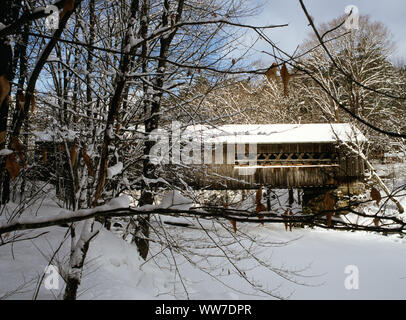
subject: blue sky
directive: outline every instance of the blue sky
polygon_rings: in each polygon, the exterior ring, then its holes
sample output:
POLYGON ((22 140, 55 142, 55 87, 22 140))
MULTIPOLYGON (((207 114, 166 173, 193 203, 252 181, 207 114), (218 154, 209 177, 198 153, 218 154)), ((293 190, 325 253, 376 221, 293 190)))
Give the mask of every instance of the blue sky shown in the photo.
MULTIPOLYGON (((351 0, 347 1, 337 0, 303 0, 310 14, 314 17, 316 24, 322 23, 344 14, 344 9, 349 5, 354 5, 358 7, 360 15, 370 15, 372 19, 384 23, 389 29, 393 35, 393 39, 396 44, 397 50, 392 58, 394 59, 401 57, 406 58, 406 1, 402 0, 351 0)), ((290 53, 306 38, 311 31, 298 0, 249 0, 254 4, 264 4, 263 8, 257 16, 248 19, 249 23, 255 25, 278 24, 289 23, 288 27, 281 29, 274 29, 267 31, 268 36, 282 48, 290 53)), ((264 61, 272 61, 267 56, 262 54, 257 57, 264 61)), ((255 48, 260 49, 270 48, 266 43, 262 43, 255 48)))

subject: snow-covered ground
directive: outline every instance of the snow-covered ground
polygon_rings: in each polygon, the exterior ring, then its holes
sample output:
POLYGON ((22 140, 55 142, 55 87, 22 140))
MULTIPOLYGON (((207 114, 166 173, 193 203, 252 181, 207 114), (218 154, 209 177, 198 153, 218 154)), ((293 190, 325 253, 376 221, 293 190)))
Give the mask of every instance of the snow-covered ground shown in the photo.
MULTIPOLYGON (((304 278, 297 276, 297 280, 309 285, 300 285, 284 280, 263 266, 250 271, 249 276, 262 283, 264 287, 278 288, 281 296, 296 299, 406 299, 406 239, 400 239, 396 236, 385 237, 372 234, 314 230, 295 230, 291 233, 285 231, 283 226, 250 226, 250 231, 273 241, 281 241, 296 240, 284 246, 262 249, 261 258, 277 267, 286 267, 292 269, 304 269, 303 274, 314 277, 304 278), (343 284, 347 275, 344 270, 349 264, 359 267, 359 290, 347 290, 343 284)), ((102 231, 91 245, 79 298, 84 299, 182 299, 186 298, 179 279, 174 270, 167 270, 164 256, 159 257, 154 261, 143 264, 134 246, 127 243, 108 231, 102 231)), ((63 238, 65 228, 55 227, 48 235, 30 242, 15 243, 14 248, 6 246, 0 248, 0 296, 15 289, 23 282, 36 277, 48 265, 47 253, 52 254, 51 244, 54 240, 63 238)), ((219 279, 229 286, 223 285, 208 274, 191 265, 182 258, 178 257, 178 265, 190 299, 250 299, 271 298, 263 294, 259 296, 242 277, 235 275, 235 269, 222 258, 214 258, 216 267, 213 273, 220 273, 219 279)), ((23 293, 14 295, 9 298, 32 298, 34 284, 22 289, 23 293)), ((42 287, 39 295, 39 299, 54 299, 52 292, 42 287)), ((246 270, 256 265, 252 258, 239 262, 246 270)))
MULTIPOLYGON (((92 241, 79 294, 79 299, 266 299, 273 298, 263 292, 269 291, 275 296, 294 299, 406 299, 406 239, 402 239, 397 235, 384 236, 372 233, 362 232, 355 233, 316 229, 295 229, 287 233, 283 225, 239 225, 235 239, 231 224, 226 221, 223 226, 215 221, 189 221, 197 228, 183 228, 165 224, 165 233, 160 234, 184 248, 185 256, 161 245, 158 238, 151 245, 151 257, 146 263, 139 257, 135 246, 123 241, 118 234, 104 230, 92 241), (349 274, 345 272, 347 266, 355 266, 359 272, 359 289, 347 290, 344 284, 349 274), (291 277, 290 281, 281 277, 280 274, 291 277), (256 284, 257 289, 252 288, 252 283, 256 284), (201 229, 200 222, 206 231, 201 229)), ((42 275, 50 257, 65 237, 67 228, 58 226, 30 233, 31 237, 45 231, 50 232, 33 240, 0 246, 0 297, 15 299, 29 299, 33 297, 38 278, 42 275)), ((69 236, 53 260, 55 264, 62 263, 68 258, 70 241, 69 236)), ((38 295, 38 299, 56 299, 63 290, 48 290, 42 285, 38 295)), ((51 214, 57 210, 57 205, 48 199, 42 202, 38 215, 51 214)), ((157 221, 153 221, 153 227, 160 228, 157 221)), ((406 197, 402 197, 402 204, 406 207, 406 197)), ((176 219, 162 217, 163 222, 176 219)), ((29 210, 36 211, 37 207, 33 206, 29 210)))

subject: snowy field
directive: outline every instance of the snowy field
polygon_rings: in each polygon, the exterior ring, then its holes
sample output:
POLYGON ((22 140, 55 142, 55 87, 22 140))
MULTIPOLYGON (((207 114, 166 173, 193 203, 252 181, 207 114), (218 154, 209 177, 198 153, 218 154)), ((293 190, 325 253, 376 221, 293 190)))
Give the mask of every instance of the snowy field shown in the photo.
MULTIPOLYGON (((123 241, 117 233, 102 230, 91 244, 78 299, 274 299, 278 298, 295 299, 406 299, 406 240, 397 235, 384 236, 372 233, 362 232, 355 233, 317 229, 295 229, 287 233, 283 225, 239 225, 235 237, 231 225, 226 221, 223 225, 218 222, 189 220, 195 228, 182 228, 165 224, 165 237, 183 248, 184 256, 173 248, 162 247, 158 238, 152 243, 150 258, 146 263, 139 257, 135 246, 123 241), (347 275, 344 269, 348 266, 356 266, 359 271, 359 289, 347 290, 344 284, 347 275)), ((11 299, 32 299, 36 294, 37 283, 54 252, 65 237, 64 243, 54 258, 54 264, 61 265, 68 259, 70 239, 66 235, 67 227, 53 227, 30 233, 32 237, 47 230, 47 234, 33 240, 0 246, 0 297, 11 299)), ((58 209, 51 199, 47 199, 39 205, 30 207, 31 211, 43 215, 51 214, 58 209)), ((37 299, 59 299, 63 290, 62 281, 60 290, 48 290, 41 284, 37 299)), ((174 218, 162 217, 162 221, 177 220, 174 218)), ((153 227, 160 228, 158 221, 153 221, 153 227)), ((400 201, 406 207, 406 196, 400 201)))

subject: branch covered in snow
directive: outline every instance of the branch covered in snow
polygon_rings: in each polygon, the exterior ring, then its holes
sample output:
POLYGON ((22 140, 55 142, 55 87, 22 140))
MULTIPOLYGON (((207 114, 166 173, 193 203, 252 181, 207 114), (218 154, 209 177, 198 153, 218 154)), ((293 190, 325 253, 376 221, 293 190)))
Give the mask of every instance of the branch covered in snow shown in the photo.
MULTIPOLYGON (((110 218, 115 217, 124 217, 155 214, 174 217, 185 216, 207 219, 226 219, 244 223, 303 223, 310 226, 315 226, 326 228, 324 221, 324 216, 330 211, 322 211, 316 214, 304 215, 285 216, 280 213, 270 212, 261 212, 261 216, 253 212, 246 210, 229 209, 221 207, 192 207, 188 209, 182 208, 164 207, 149 205, 135 208, 127 206, 127 207, 114 206, 107 204, 99 207, 74 211, 62 210, 56 215, 49 217, 28 217, 20 218, 8 223, 0 224, 0 235, 16 231, 31 229, 37 229, 76 222, 98 217, 110 218)), ((406 233, 406 223, 400 218, 393 216, 380 217, 380 220, 388 223, 384 226, 364 226, 357 224, 348 223, 343 221, 337 221, 337 225, 331 228, 342 230, 351 230, 400 233, 406 233)), ((335 210, 335 212, 346 211, 350 210, 353 213, 361 217, 375 219, 376 215, 367 214, 355 211, 346 207, 341 209, 335 210)))
MULTIPOLYGON (((37 8, 31 12, 27 11, 23 13, 19 19, 13 23, 4 27, 0 29, 0 38, 2 38, 6 36, 14 34, 19 28, 28 22, 40 19, 49 16, 49 13, 46 13, 46 7, 39 7, 37 8)), ((53 6, 55 6, 59 9, 62 9, 64 5, 65 0, 59 0, 54 3, 53 6)))

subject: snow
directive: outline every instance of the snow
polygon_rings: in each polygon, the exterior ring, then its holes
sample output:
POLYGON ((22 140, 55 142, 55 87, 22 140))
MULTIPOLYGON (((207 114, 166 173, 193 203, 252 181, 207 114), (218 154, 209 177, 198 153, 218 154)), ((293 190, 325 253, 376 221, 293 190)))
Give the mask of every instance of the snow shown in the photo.
MULTIPOLYGON (((203 125, 188 125, 175 121, 172 128, 173 134, 180 134, 181 138, 186 139, 202 139, 209 142, 216 143, 254 143, 261 144, 272 143, 276 144, 293 143, 333 143, 339 140, 346 142, 366 142, 367 140, 360 130, 348 123, 337 123, 291 124, 258 124, 252 125, 238 124, 218 126, 214 127, 203 125)), ((152 138, 156 138, 156 136, 171 135, 170 130, 160 128, 153 131, 152 138)), ((145 132, 144 126, 139 124, 138 132, 145 132)))
POLYGON ((179 191, 175 190, 174 191, 170 191, 163 199, 158 207, 167 209, 169 208, 173 209, 186 210, 190 209, 193 205, 193 201, 190 199, 183 196, 179 191))
POLYGON ((40 131, 33 131, 33 133, 37 141, 47 142, 51 142, 55 141, 57 142, 61 142, 65 140, 69 141, 73 141, 77 135, 77 132, 73 130, 66 128, 63 129, 63 131, 51 129, 52 128, 47 128, 46 130, 40 131))
MULTIPOLYGON (((289 296, 295 299, 405 299, 406 256, 402 254, 406 247, 406 241, 395 236, 385 237, 374 234, 295 229, 286 233, 283 226, 274 226, 246 225, 238 224, 239 231, 247 232, 254 237, 275 241, 293 241, 285 246, 277 246, 261 251, 260 257, 278 267, 289 266, 294 269, 304 269, 308 278, 300 279, 310 286, 299 285, 283 280, 265 268, 257 266, 248 274, 263 282, 264 287, 275 288, 282 285, 279 290, 282 296, 289 296), (359 290, 347 290, 344 286, 346 274, 344 273, 346 265, 357 265, 360 273, 359 290)), ((184 299, 185 295, 173 269, 163 268, 168 265, 163 254, 145 263, 139 256, 135 246, 127 243, 114 234, 106 230, 102 230, 91 243, 79 293, 79 299, 184 299)), ((44 270, 48 263, 47 259, 64 236, 67 229, 60 227, 46 229, 51 232, 44 237, 30 241, 15 243, 13 249, 8 245, 0 247, 0 296, 16 288, 22 281, 33 279, 44 270)), ((188 293, 191 299, 251 299, 270 298, 263 295, 254 295, 248 284, 237 275, 230 264, 223 257, 212 257, 209 264, 216 267, 211 275, 186 262, 182 256, 176 255, 178 266, 188 288, 188 293), (221 280, 229 284, 230 288, 213 279, 213 275, 219 275, 221 280)), ((63 290, 51 291, 41 287, 39 299, 54 299, 53 294, 59 295, 63 290)), ((34 283, 22 292, 9 298, 31 299, 34 283)), ((255 260, 244 258, 238 264, 248 270, 255 266, 255 260)), ((199 233, 195 229, 188 231, 182 231, 185 237, 194 236, 199 239, 199 233)), ((58 259, 65 260, 69 249, 67 240, 63 248, 64 254, 59 254, 58 259)), ((167 226, 168 232, 173 235, 179 233, 181 228, 167 226)), ((214 248, 200 249, 200 253, 206 252, 219 253, 214 248)))
POLYGON ((121 174, 121 173, 123 169, 123 163, 121 162, 119 162, 113 166, 108 168, 107 171, 107 177, 110 179, 119 174, 121 174))
POLYGON ((391 153, 384 153, 384 158, 393 158, 399 160, 405 159, 406 157, 406 153, 404 152, 393 152, 391 153))
POLYGON ((318 167, 316 168, 325 167, 339 167, 339 165, 334 165, 336 164, 330 165, 321 165, 317 164, 319 165, 299 165, 301 166, 293 165, 268 165, 264 166, 258 165, 249 165, 249 168, 242 166, 234 166, 234 169, 242 170, 246 169, 249 170, 253 169, 276 168, 292 168, 292 167, 296 168, 300 167, 301 168, 311 168, 318 167))
MULTIPOLYGON (((65 219, 74 218, 88 218, 92 216, 96 211, 98 212, 111 210, 123 208, 128 208, 131 203, 131 199, 127 195, 123 195, 109 201, 107 204, 99 206, 95 208, 78 210, 74 212, 66 209, 61 209, 59 206, 53 209, 50 214, 47 207, 40 207, 36 212, 35 216, 31 215, 24 215, 20 217, 19 215, 11 221, 4 221, 0 215, 0 228, 8 227, 19 224, 26 224, 39 225, 44 223, 48 223, 54 221, 61 221, 65 219)), ((11 206, 14 204, 8 204, 11 206)))
MULTIPOLYGON (((151 250, 148 261, 141 259, 135 246, 123 240, 119 231, 101 229, 90 245, 79 292, 78 299, 146 299, 150 300, 169 299, 270 299, 262 292, 254 289, 238 273, 235 266, 244 272, 249 280, 283 298, 300 299, 406 299, 406 257, 403 253, 406 248, 406 241, 397 234, 386 236, 370 232, 350 232, 304 228, 294 228, 292 232, 286 232, 284 225, 237 224, 237 234, 233 232, 231 224, 226 220, 222 222, 181 217, 168 217, 153 215, 150 222, 154 230, 160 230, 172 244, 172 251, 168 247, 166 241, 152 234, 151 250), (348 266, 355 266, 359 271, 359 289, 349 290, 344 285, 348 275, 345 271, 348 266), (290 271, 291 281, 276 275, 286 269, 290 271), (188 228, 171 225, 164 222, 179 222, 189 224, 188 228), (178 245, 184 251, 176 251, 178 245), (225 256, 226 252, 234 265, 225 256), (252 255, 260 259, 260 264, 252 255)), ((32 240, 0 245, 0 298, 5 295, 10 299, 31 299, 35 290, 36 280, 43 274, 54 251, 64 242, 53 262, 56 266, 66 265, 70 252, 70 241, 66 227, 56 226, 34 231, 24 231, 26 236, 35 236, 42 232, 48 233, 32 240)), ((61 217, 69 213, 59 207, 49 196, 27 208, 20 219, 36 221, 53 217, 61 217)), ((193 201, 178 191, 170 191, 160 201, 160 208, 186 209, 194 206, 193 201)), ((406 181, 405 170, 406 164, 398 163, 391 165, 377 165, 377 171, 384 176, 394 171, 393 187, 406 181)), ((106 209, 128 207, 132 202, 132 198, 126 194, 110 201, 101 208, 106 209)), ((38 295, 39 300, 61 298, 64 288, 49 290, 42 285, 38 295)), ((273 205, 283 208, 287 201, 287 191, 281 191, 281 197, 273 200, 273 205)), ((251 210, 254 206, 255 191, 239 208, 251 210)), ((17 204, 9 203, 3 219, 19 209, 17 204)), ((377 211, 378 206, 372 202, 367 210, 377 211)), ((75 215, 84 215, 94 209, 77 211, 75 215)), ((85 223, 77 223, 77 231, 86 228, 85 223)), ((406 206, 406 195, 400 195, 399 200, 406 206)), ((3 235, 3 239, 7 241, 12 235, 3 235)), ((293 211, 299 207, 295 202, 293 211)), ((67 271, 60 267, 61 272, 67 271)))
POLYGON ((0 156, 5 156, 9 155, 13 153, 13 151, 8 149, 1 149, 0 152, 0 156))
MULTIPOLYGON (((289 268, 293 271, 300 269, 305 277, 294 277, 306 286, 286 281, 242 253, 236 262, 250 278, 257 279, 266 288, 276 288, 281 285, 277 292, 283 297, 298 299, 405 299, 406 256, 402 253, 406 248, 406 239, 401 239, 396 235, 386 237, 366 232, 353 233, 316 229, 296 229, 287 233, 282 225, 247 225, 238 223, 238 238, 247 248, 249 244, 243 234, 247 234, 256 241, 250 245, 250 250, 266 262, 277 268, 289 268), (344 285, 346 276, 345 269, 349 265, 355 265, 359 269, 360 281, 359 290, 347 290, 344 285), (272 242, 273 246, 261 247, 260 243, 265 241, 272 242)), ((186 294, 173 267, 169 264, 165 255, 161 254, 145 263, 139 256, 136 248, 111 232, 102 229, 91 243, 79 293, 79 299, 186 299, 186 294)), ((200 229, 200 225, 193 219, 185 220, 197 228, 182 228, 165 225, 166 230, 171 237, 184 238, 183 246, 188 245, 195 255, 188 257, 196 262, 197 266, 188 263, 182 255, 175 253, 179 271, 187 288, 187 293, 190 299, 270 299, 267 295, 257 293, 238 275, 233 267, 213 245, 200 229), (207 254, 207 259, 200 258, 207 254), (218 277, 223 283, 213 278, 218 277)), ((67 229, 62 227, 45 228, 49 233, 43 237, 29 241, 14 243, 13 248, 9 245, 0 246, 0 297, 18 287, 22 282, 31 280, 42 274, 53 251, 64 238, 67 229)), ((215 229, 220 230, 225 247, 239 251, 239 244, 230 237, 228 231, 216 222, 205 221, 201 224, 214 236, 215 229)), ((191 201, 176 192, 171 192, 162 200, 162 207, 182 206, 191 201)), ((60 298, 63 290, 47 290, 42 285, 38 299, 49 299, 60 298)), ((34 281, 20 293, 10 296, 10 299, 31 299, 35 285, 34 281)), ((66 261, 69 254, 69 242, 68 238, 54 261, 66 261)), ((44 215, 53 213, 57 206, 50 201, 46 201, 41 211, 44 215)), ((128 205, 129 197, 121 197, 109 203, 110 207, 128 205)), ((162 250, 158 244, 152 244, 152 253, 162 250)), ((231 228, 226 221, 224 226, 231 228)), ((162 253, 169 254, 167 249, 162 253)))
POLYGON ((54 135, 49 132, 45 131, 34 131, 33 133, 36 138, 36 141, 51 142, 53 141, 54 137, 54 135))
POLYGON ((122 195, 109 201, 107 204, 111 209, 118 208, 126 208, 130 206, 131 202, 132 202, 130 197, 127 195, 122 195))
POLYGON ((315 124, 281 124, 247 125, 226 125, 212 128, 201 126, 190 126, 186 128, 186 134, 196 134, 200 135, 204 138, 211 138, 213 142, 232 143, 255 143, 259 144, 272 143, 276 144, 291 143, 329 143, 336 142, 337 139, 348 142, 357 140, 360 142, 366 142, 365 136, 356 128, 347 123, 334 124, 322 123, 315 124))
MULTIPOLYGON (((303 286, 284 281, 268 270, 257 266, 253 260, 246 260, 241 263, 246 269, 255 268, 250 275, 261 281, 264 285, 274 289, 281 284, 280 294, 285 297, 292 294, 291 298, 298 299, 369 299, 373 298, 392 299, 405 299, 406 291, 402 280, 406 275, 404 268, 406 259, 400 252, 405 249, 406 241, 395 237, 386 238, 365 233, 359 234, 344 232, 335 232, 316 230, 301 230, 295 229, 292 233, 286 232, 282 226, 253 226, 244 228, 255 232, 256 236, 269 238, 280 241, 293 241, 289 244, 278 248, 271 248, 261 254, 262 259, 276 266, 288 266, 299 269, 305 269, 306 278, 297 278, 307 284, 303 286), (347 265, 354 265, 359 268, 360 276, 360 285, 359 290, 347 290, 344 286, 344 282, 347 275, 344 272, 347 265)), ((184 264, 180 272, 188 278, 201 281, 199 291, 194 294, 193 299, 234 299, 257 299, 262 297, 251 296, 252 290, 240 279, 236 275, 225 276, 224 280, 246 293, 239 293, 219 285, 215 280, 201 274, 196 274, 196 270, 184 264)), ((234 271, 228 264, 223 263, 224 268, 234 271)))

